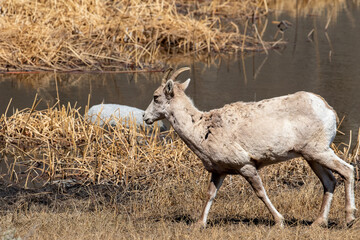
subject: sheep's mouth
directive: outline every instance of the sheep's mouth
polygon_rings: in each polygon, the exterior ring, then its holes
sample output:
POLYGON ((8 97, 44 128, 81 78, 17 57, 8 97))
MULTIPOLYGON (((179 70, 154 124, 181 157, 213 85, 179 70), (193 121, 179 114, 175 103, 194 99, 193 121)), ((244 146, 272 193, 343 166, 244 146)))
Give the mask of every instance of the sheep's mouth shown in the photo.
POLYGON ((153 124, 154 120, 153 122, 151 119, 144 119, 145 123, 149 125, 153 124))

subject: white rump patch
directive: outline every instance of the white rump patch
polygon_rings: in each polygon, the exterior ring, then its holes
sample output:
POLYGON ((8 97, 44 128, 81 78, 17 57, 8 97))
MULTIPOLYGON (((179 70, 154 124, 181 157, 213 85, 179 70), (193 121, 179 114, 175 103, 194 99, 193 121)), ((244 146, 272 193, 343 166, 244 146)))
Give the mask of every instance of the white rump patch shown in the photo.
POLYGON ((314 94, 310 93, 308 93, 311 103, 312 108, 315 114, 318 118, 320 120, 323 122, 324 130, 328 133, 331 139, 331 143, 336 134, 336 116, 333 110, 329 108, 328 104, 321 98, 314 94))

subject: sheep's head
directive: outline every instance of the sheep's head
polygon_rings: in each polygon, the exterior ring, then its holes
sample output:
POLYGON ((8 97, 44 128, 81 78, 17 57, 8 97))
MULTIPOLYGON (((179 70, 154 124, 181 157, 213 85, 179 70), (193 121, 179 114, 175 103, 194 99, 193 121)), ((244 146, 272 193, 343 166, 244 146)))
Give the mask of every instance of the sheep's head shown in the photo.
POLYGON ((169 111, 170 106, 171 108, 171 103, 174 99, 183 95, 190 81, 190 79, 182 83, 175 82, 176 78, 184 71, 191 70, 187 67, 179 69, 171 75, 170 79, 168 77, 172 69, 168 69, 165 74, 160 87, 156 89, 153 95, 153 98, 150 104, 146 110, 143 116, 144 121, 148 124, 151 124, 156 121, 166 118, 169 111))

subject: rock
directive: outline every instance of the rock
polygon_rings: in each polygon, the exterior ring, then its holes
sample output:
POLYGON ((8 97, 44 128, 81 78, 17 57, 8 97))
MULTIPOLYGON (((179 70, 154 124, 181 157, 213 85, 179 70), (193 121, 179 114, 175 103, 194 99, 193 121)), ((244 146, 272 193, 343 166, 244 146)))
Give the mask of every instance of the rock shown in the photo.
MULTIPOLYGON (((89 120, 93 123, 99 123, 100 126, 104 125, 104 123, 108 121, 111 126, 116 126, 117 122, 117 119, 122 118, 122 124, 126 124, 129 118, 133 119, 134 117, 136 121, 136 125, 140 126, 144 124, 147 128, 148 127, 152 128, 154 126, 150 126, 143 122, 143 116, 144 110, 139 109, 137 108, 124 105, 114 104, 98 104, 100 105, 95 105, 90 108, 87 114, 89 120)), ((166 131, 167 129, 162 121, 158 121, 157 123, 160 128, 160 131, 166 131)))

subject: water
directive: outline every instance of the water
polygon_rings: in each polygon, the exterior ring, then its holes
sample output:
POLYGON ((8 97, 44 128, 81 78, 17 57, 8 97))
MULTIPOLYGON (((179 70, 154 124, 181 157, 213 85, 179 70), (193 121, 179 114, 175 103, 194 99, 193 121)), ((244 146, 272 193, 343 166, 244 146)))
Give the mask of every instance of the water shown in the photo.
MULTIPOLYGON (((288 42, 285 49, 270 51, 268 55, 261 53, 255 53, 245 57, 240 55, 230 55, 209 59, 210 64, 191 59, 187 59, 178 66, 191 66, 192 71, 181 76, 182 80, 190 76, 192 80, 187 94, 192 97, 196 106, 202 110, 208 110, 220 107, 227 103, 238 101, 253 101, 292 93, 302 90, 314 92, 324 97, 330 105, 334 107, 340 118, 346 116, 341 130, 348 134, 351 129, 356 134, 360 125, 360 40, 360 7, 351 6, 339 9, 327 31, 324 30, 327 22, 327 14, 312 14, 299 17, 298 21, 288 13, 276 11, 270 19, 264 35, 264 40, 270 40, 274 35, 277 29, 276 24, 271 24, 271 20, 288 20, 294 25, 284 33, 284 37, 288 42), (313 38, 306 37, 313 28, 314 30, 313 38)), ((151 100, 153 90, 157 88, 161 81, 162 73, 92 74, 63 74, 46 73, 34 74, 0 75, 0 113, 4 113, 11 97, 12 102, 7 113, 8 117, 15 108, 21 109, 31 106, 36 94, 43 99, 38 108, 43 108, 55 104, 58 94, 62 104, 69 102, 85 109, 90 95, 90 106, 101 102, 123 104, 145 109, 151 100)))

